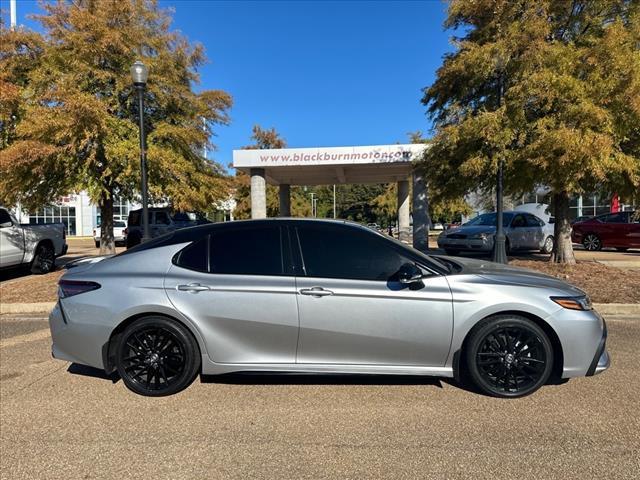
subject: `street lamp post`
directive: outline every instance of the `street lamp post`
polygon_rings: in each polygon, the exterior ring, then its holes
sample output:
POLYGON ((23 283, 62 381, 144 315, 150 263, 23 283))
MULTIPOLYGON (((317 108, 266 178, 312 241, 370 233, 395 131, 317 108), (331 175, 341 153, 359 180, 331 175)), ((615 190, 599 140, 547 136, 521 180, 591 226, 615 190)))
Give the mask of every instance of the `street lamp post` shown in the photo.
POLYGON ((148 77, 148 69, 141 61, 137 60, 131 67, 131 74, 133 83, 138 95, 139 125, 140 156, 141 172, 141 183, 142 205, 143 212, 142 217, 143 234, 142 243, 150 239, 148 208, 148 193, 147 176, 146 153, 146 139, 144 127, 144 92, 148 77))
POLYGON ((494 240, 494 246, 492 260, 495 262, 504 264, 508 264, 506 252, 505 236, 503 226, 503 160, 501 158, 499 162, 496 181, 496 201, 497 205, 496 230, 496 234, 494 240))

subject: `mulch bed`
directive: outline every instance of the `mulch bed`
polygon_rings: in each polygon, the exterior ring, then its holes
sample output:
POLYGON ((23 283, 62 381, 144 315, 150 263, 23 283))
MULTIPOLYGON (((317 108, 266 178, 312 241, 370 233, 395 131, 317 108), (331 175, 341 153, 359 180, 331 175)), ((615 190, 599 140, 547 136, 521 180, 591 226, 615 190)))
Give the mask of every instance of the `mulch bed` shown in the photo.
POLYGON ((524 260, 516 259, 510 261, 510 265, 535 270, 561 279, 585 291, 595 303, 640 303, 640 271, 622 269, 588 261, 580 261, 575 265, 554 264, 543 260, 524 260))

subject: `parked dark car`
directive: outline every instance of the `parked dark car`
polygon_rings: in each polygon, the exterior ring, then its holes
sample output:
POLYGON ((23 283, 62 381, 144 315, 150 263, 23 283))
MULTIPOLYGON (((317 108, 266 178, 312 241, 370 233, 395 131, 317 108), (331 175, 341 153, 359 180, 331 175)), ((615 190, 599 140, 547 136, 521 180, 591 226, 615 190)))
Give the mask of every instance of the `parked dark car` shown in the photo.
POLYGON ((572 241, 583 245, 586 250, 593 251, 600 250, 604 247, 613 247, 620 251, 624 251, 630 248, 640 248, 640 211, 625 211, 600 215, 584 221, 575 223, 572 232, 572 241))

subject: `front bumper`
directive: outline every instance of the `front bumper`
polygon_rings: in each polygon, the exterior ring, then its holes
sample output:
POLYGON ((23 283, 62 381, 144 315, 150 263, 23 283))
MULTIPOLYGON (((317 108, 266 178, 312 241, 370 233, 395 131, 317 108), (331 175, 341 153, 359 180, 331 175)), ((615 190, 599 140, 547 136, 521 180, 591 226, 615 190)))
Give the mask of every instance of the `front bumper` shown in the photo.
POLYGON ((595 354, 585 376, 592 376, 603 372, 609 368, 611 364, 611 360, 608 351, 606 350, 607 328, 604 319, 602 319, 603 325, 603 332, 595 354))
POLYGON ((453 250, 487 252, 493 250, 493 242, 488 239, 484 240, 480 239, 450 239, 445 237, 437 239, 438 247, 444 249, 453 250))

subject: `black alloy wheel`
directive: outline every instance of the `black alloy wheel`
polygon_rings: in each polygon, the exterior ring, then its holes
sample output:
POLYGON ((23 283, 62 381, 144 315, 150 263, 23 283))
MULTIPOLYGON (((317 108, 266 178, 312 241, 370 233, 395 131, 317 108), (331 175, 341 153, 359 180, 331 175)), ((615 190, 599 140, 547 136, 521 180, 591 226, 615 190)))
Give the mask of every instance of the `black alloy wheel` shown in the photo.
POLYGON ((595 234, 591 233, 586 235, 583 239, 583 245, 586 250, 591 251, 596 251, 601 250, 602 246, 601 239, 595 234))
POLYGON ((31 269, 32 273, 45 274, 50 272, 54 269, 55 265, 55 254, 53 249, 50 245, 46 244, 42 244, 37 247, 35 256, 33 260, 31 269))
POLYGON ((492 396, 513 398, 531 394, 547 382, 551 374, 553 363, 553 348, 545 332, 531 320, 515 316, 497 316, 488 319, 482 323, 472 332, 466 354, 467 367, 472 380, 481 391, 492 396))
POLYGON ((162 396, 174 394, 182 390, 192 383, 200 368, 200 357, 198 345, 192 335, 185 327, 178 323, 163 317, 146 317, 135 322, 124 330, 117 349, 117 369, 126 386, 136 393, 147 396, 162 396))

